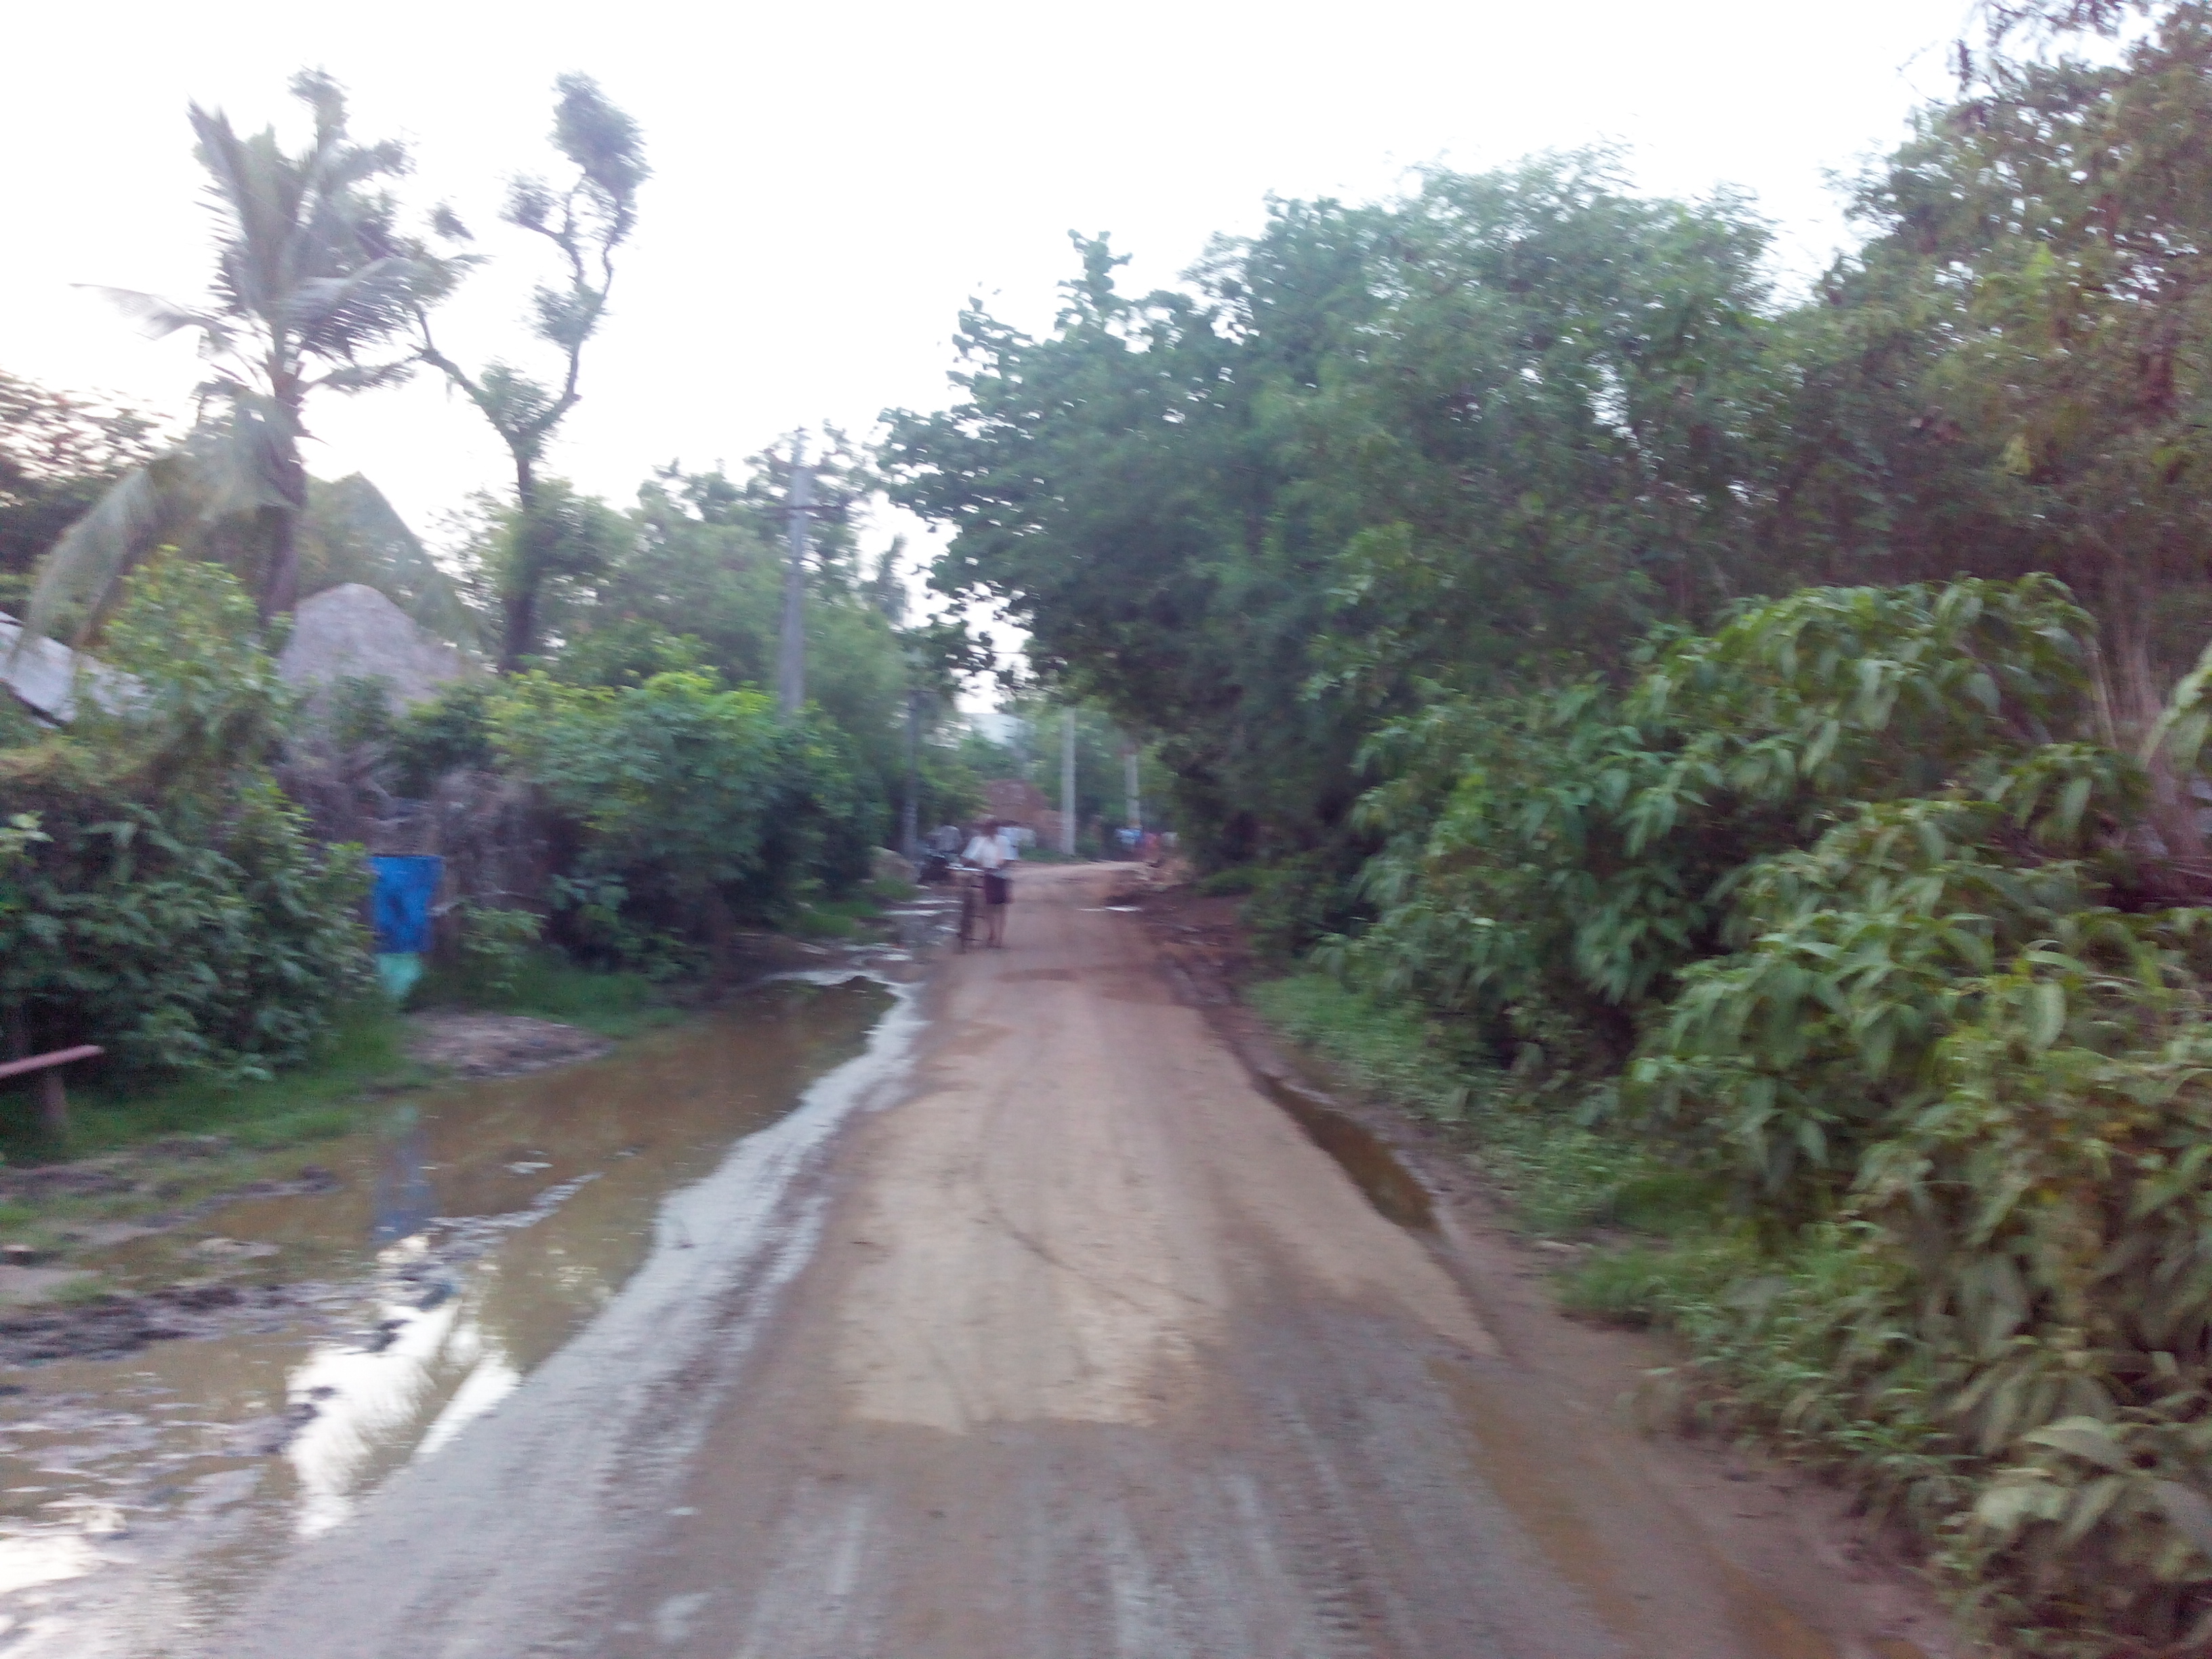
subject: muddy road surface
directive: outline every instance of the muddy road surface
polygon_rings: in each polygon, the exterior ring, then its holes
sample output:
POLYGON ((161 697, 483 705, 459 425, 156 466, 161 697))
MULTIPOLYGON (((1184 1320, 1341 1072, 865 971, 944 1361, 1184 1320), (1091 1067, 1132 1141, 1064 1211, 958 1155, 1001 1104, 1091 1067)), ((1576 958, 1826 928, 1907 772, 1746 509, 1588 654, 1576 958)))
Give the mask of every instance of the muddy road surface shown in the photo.
POLYGON ((213 1625, 179 1619, 152 1575, 105 1628, 114 1653, 221 1654, 227 1659, 489 1659, 568 1654, 646 1659, 1897 1659, 1917 1653, 1836 1560, 1766 1571, 1645 1470, 1638 1441, 1600 1401, 1533 1365, 1507 1321, 1486 1305, 1482 1267, 1436 1224, 1401 1225, 1255 1081, 1165 969, 1140 918, 1117 907, 1111 867, 1023 871, 1006 950, 950 957, 878 1024, 869 1048, 663 1208, 650 1253, 601 1310, 524 1379, 346 1510, 255 1563, 213 1625))

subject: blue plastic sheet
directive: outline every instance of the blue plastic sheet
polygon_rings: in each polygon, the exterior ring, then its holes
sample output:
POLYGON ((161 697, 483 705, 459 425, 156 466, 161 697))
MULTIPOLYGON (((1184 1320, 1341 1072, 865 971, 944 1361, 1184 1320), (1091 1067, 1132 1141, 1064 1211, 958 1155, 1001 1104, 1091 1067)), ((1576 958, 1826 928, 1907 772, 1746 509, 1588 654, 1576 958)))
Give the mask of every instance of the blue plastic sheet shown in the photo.
POLYGON ((373 873, 372 917, 379 954, 420 954, 431 949, 431 908, 442 874, 442 859, 434 855, 374 856, 369 860, 373 873))

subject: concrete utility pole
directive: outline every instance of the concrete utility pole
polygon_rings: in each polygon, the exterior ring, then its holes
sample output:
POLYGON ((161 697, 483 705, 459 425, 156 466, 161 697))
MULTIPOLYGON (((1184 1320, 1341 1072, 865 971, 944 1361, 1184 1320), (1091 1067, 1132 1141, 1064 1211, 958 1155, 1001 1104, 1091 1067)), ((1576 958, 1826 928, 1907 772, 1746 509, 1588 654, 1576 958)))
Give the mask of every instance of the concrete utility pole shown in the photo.
POLYGON ((1064 712, 1060 777, 1061 824, 1060 851, 1072 858, 1076 847, 1076 713, 1072 708, 1064 712))
POLYGON ((805 704, 805 609, 807 522, 812 501, 811 472, 804 461, 805 440, 803 432, 794 440, 788 498, 788 559, 778 661, 779 705, 786 715, 797 715, 805 704))
POLYGON ((1124 751, 1127 807, 1127 821, 1130 828, 1141 832, 1143 826, 1140 797, 1139 792, 1139 752, 1134 742, 1126 744, 1124 751))

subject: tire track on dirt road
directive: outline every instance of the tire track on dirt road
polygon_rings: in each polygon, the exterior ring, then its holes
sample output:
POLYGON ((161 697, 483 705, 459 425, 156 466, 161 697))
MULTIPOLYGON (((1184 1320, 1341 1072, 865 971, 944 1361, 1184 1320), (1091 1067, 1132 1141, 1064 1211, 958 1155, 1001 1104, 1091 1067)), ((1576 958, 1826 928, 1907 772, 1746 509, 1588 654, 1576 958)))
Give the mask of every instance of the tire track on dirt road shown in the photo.
POLYGON ((754 1310, 743 1353, 722 1349, 711 1322, 672 1320, 664 1392, 649 1435, 603 1443, 586 1414, 562 1419, 589 1489, 542 1506, 543 1474, 502 1458, 548 1454, 528 1382, 482 1425, 465 1506, 434 1480, 392 1483, 355 1527, 300 1550, 251 1608, 225 1654, 427 1659, 569 1653, 608 1659, 1873 1659, 1844 1586, 1820 1607, 1745 1611, 1760 1595, 1638 1470, 1631 1437, 1563 1407, 1503 1350, 1432 1245, 1389 1221, 1252 1079, 1199 1011, 1177 1000, 1140 920, 1103 908, 1120 874, 1097 866, 1022 872, 1005 949, 945 960, 926 998, 930 1027, 898 1103, 849 1120, 806 1188, 811 1256, 754 1310), (681 1469, 646 1475, 653 1440, 681 1450, 681 1469))

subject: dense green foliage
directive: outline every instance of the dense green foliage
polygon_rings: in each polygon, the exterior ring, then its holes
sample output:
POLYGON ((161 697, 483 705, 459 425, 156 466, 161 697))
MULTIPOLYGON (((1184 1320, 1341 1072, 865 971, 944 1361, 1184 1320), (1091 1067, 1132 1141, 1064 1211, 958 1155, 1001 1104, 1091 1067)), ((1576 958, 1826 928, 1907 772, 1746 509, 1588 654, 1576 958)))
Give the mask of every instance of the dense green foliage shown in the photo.
MULTIPOLYGON (((552 641, 528 665, 563 686, 636 689, 661 673, 704 673, 727 688, 773 683, 785 570, 783 520, 789 456, 774 451, 754 458, 740 477, 664 467, 639 488, 635 507, 623 512, 550 479, 541 485, 541 512, 562 519, 574 557, 539 586, 536 610, 552 641)), ((838 750, 841 776, 824 799, 848 815, 817 876, 839 883, 861 872, 866 848, 895 840, 895 806, 906 787, 906 701, 917 696, 920 821, 965 820, 980 805, 980 771, 994 772, 1006 758, 975 745, 952 706, 957 670, 973 657, 959 629, 908 621, 896 542, 872 562, 860 551, 858 529, 866 478, 842 444, 832 442, 815 461, 816 517, 808 547, 807 685, 813 732, 838 750)), ((403 720, 392 741, 396 777, 408 793, 424 793, 439 770, 489 762, 483 689, 458 689, 403 720)), ((488 638, 516 532, 514 514, 485 503, 464 556, 488 638)))
MULTIPOLYGON (((1261 235, 1218 246, 1181 289, 1124 295, 1106 246, 1085 242, 1055 331, 1032 339, 976 311, 961 319, 956 405, 940 415, 895 414, 882 457, 901 500, 956 532, 936 571, 941 586, 1000 599, 1031 626, 1035 653, 1132 725, 1162 734, 1190 825, 1228 860, 1320 851, 1340 876, 1366 850, 1346 841, 1358 750, 1380 721, 1454 692, 1620 672, 1655 622, 1710 623, 1744 594, 2053 571, 2100 622, 2092 683, 2107 726, 2140 732, 2197 650, 2212 599, 2199 465, 2203 282, 2212 9, 2179 3, 2114 66, 1992 61, 1969 99, 1932 112, 1857 202, 1872 239, 1796 304, 1779 303, 1764 273, 1765 228, 1740 199, 1670 204, 1633 194, 1604 154, 1550 157, 1484 176, 1432 171, 1416 193, 1382 205, 1278 202, 1261 235)), ((2154 776, 2153 811, 2172 851, 2190 851, 2198 834, 2166 779, 2154 776)))
POLYGON ((718 972, 726 971, 734 918, 770 915, 788 908, 803 884, 828 878, 843 886, 866 875, 870 842, 858 830, 881 815, 866 811, 835 726, 781 721, 770 698, 755 690, 724 690, 710 675, 665 672, 637 686, 569 688, 541 675, 522 676, 489 708, 495 743, 514 773, 533 783, 580 834, 579 854, 556 880, 556 907, 574 911, 580 940, 628 963, 655 963, 702 931, 718 972))
POLYGON ((934 579, 1021 616, 1049 671, 1159 742, 1191 838, 1239 890, 1261 945, 1331 969, 1261 994, 1269 1012, 1366 1082, 1469 1130, 1539 1225, 1644 1224, 1662 1237, 1598 1261, 1577 1283, 1583 1304, 1684 1331, 1705 1397, 1860 1475, 1917 1523, 1984 1616, 2039 1650, 2089 1655, 2200 1652, 2212 1629, 2212 1129, 2203 1085, 2212 872, 2203 830, 2212 548, 2203 449, 2212 236, 2212 5, 1996 7, 1990 52, 1962 55, 1962 86, 1858 191, 1868 240, 1796 301, 1768 288, 1763 228, 1741 201, 1661 202, 1632 193, 1604 155, 1550 157, 1485 176, 1434 171, 1400 201, 1277 203, 1261 235, 1220 245, 1176 289, 1124 296, 1105 245, 1085 242, 1055 329, 1035 339, 969 313, 951 410, 893 416, 883 462, 906 503, 953 531, 934 579), (2010 55, 2018 40, 2151 13, 2150 24, 2094 61, 2010 55))
POLYGON ((1993 1619, 2048 1631, 2063 1651, 2166 1651, 2205 1618, 2212 1561, 2201 1495, 2212 1488, 2212 1267, 2202 1243, 2212 1205, 2212 1101, 2204 1088, 2211 912, 2168 904, 2139 852, 2147 778, 2136 759, 2074 734, 2093 726, 2089 620, 2049 578, 1887 589, 1814 589, 1740 611, 1712 635, 1655 637, 1633 680, 1435 708, 1380 734, 1398 775, 1370 793, 1362 817, 1389 841, 1364 875, 1376 920, 1323 952, 1353 988, 1341 1018, 1328 991, 1268 994, 1270 1012, 1380 1088, 1476 1129, 1486 1160, 1518 1189, 1538 1225, 1633 1218, 1634 1194, 1671 1171, 1707 1210, 1687 1241, 1601 1261, 1577 1290, 1585 1306, 1672 1322, 1692 1336, 1708 1384, 1812 1455, 1850 1463, 1926 1529, 1993 1619), (1346 1028, 1402 1050, 1392 1061, 1345 1039, 1346 1028))
POLYGON ((0 749, 0 816, 18 824, 15 857, 0 866, 0 1000, 18 1042, 38 1048, 95 1041, 128 1067, 208 1070, 248 1077, 298 1058, 328 1029, 335 1009, 365 982, 366 938, 355 916, 365 888, 357 848, 316 847, 269 775, 286 699, 258 638, 252 604, 218 567, 172 559, 135 577, 110 630, 113 660, 137 677, 138 694, 124 707, 82 717, 74 729, 0 749))

